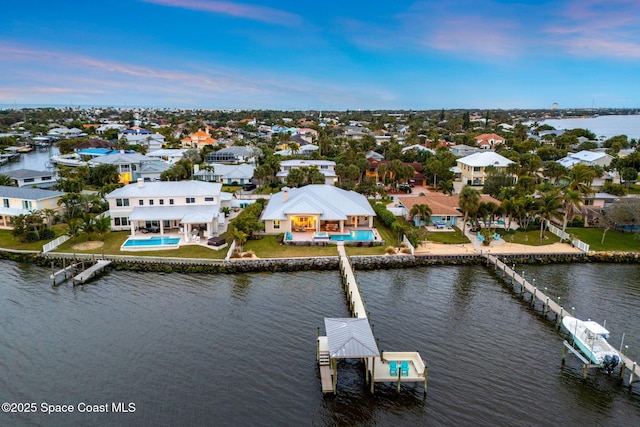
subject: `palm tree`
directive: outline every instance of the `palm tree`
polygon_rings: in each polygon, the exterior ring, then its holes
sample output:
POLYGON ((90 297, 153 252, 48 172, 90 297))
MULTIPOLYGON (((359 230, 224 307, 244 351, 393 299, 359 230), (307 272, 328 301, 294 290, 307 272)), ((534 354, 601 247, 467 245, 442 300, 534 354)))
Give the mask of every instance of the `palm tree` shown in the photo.
POLYGON ((540 241, 544 238, 545 222, 555 217, 560 217, 559 209, 562 205, 562 197, 558 190, 552 190, 542 194, 538 201, 538 205, 536 213, 538 214, 541 220, 540 241))
POLYGON ((6 175, 0 175, 0 186, 15 186, 15 183, 14 179, 6 175))
POLYGON ((467 184, 461 191, 458 204, 460 209, 464 214, 462 234, 464 235, 465 231, 466 223, 469 215, 474 215, 478 210, 480 203, 480 194, 477 190, 467 184))
POLYGON ((562 235, 564 236, 567 226, 569 218, 573 216, 574 209, 580 209, 582 202, 582 195, 577 191, 572 190, 567 187, 562 194, 562 198, 564 210, 563 218, 562 235))
POLYGON ((57 213, 54 209, 46 208, 41 210, 41 212, 42 216, 46 219, 47 223, 47 227, 50 228, 52 227, 54 219, 56 218, 57 213))
POLYGON ((297 143, 293 142, 288 143, 288 147, 290 151, 292 156, 296 155, 299 151, 299 147, 297 143))
POLYGON ((411 208, 410 213, 412 215, 415 226, 419 226, 419 222, 424 222, 426 227, 429 223, 432 212, 431 208, 426 204, 416 204, 411 208))
POLYGON ((94 223, 93 225, 94 229, 99 235, 101 241, 104 241, 104 237, 106 232, 110 229, 110 216, 99 216, 94 219, 94 223))
POLYGON ((436 189, 437 191, 441 191, 444 194, 452 195, 454 192, 454 185, 452 180, 442 180, 437 182, 436 189))

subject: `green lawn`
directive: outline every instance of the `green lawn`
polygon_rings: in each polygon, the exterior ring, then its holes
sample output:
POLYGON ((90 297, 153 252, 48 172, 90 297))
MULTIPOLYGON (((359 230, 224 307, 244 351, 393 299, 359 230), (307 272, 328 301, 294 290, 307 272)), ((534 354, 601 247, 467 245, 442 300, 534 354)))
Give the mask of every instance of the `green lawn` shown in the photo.
POLYGON ((632 185, 631 185, 628 191, 628 194, 640 194, 640 185, 634 185, 636 184, 632 185))
POLYGON ((640 251, 640 239, 636 233, 623 233, 618 231, 612 230, 607 231, 605 235, 605 240, 602 244, 601 242, 604 229, 597 228, 570 228, 566 230, 570 235, 574 235, 580 240, 590 245, 590 250, 599 251, 640 251))
POLYGON ((280 258, 330 256, 337 256, 338 254, 336 245, 320 246, 294 246, 278 245, 275 235, 264 235, 261 239, 255 240, 250 240, 245 243, 243 247, 243 251, 253 251, 258 258, 280 258))
POLYGON ((457 227, 454 227, 455 232, 428 232, 427 237, 428 241, 433 242, 448 244, 464 244, 470 242, 468 238, 462 234, 462 230, 457 227))
POLYGON ((48 241, 40 241, 32 243, 23 243, 17 240, 14 237, 11 230, 0 230, 0 248, 20 250, 32 250, 41 251, 44 244, 48 243, 48 241))
POLYGON ((540 229, 535 230, 525 231, 511 231, 505 234, 501 233, 505 242, 534 246, 544 246, 560 242, 560 238, 547 230, 545 230, 545 238, 540 241, 540 229))
POLYGON ((91 250, 79 250, 72 247, 77 244, 85 242, 89 239, 86 234, 82 234, 74 240, 70 240, 59 246, 54 252, 80 253, 101 255, 102 253, 110 255, 127 255, 138 256, 161 257, 203 258, 216 259, 221 259, 225 258, 227 252, 227 248, 218 251, 197 245, 185 245, 177 249, 169 250, 143 251, 137 251, 133 252, 127 251, 120 251, 121 246, 129 236, 129 231, 106 232, 103 247, 91 250))

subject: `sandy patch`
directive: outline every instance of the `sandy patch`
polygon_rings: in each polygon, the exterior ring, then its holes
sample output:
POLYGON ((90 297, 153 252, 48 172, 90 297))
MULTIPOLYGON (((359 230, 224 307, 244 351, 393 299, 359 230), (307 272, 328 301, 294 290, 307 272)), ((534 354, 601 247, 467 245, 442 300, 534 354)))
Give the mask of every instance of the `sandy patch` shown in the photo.
POLYGON ((86 242, 80 243, 73 245, 72 249, 77 250, 90 250, 97 249, 103 247, 104 243, 105 242, 99 241, 88 241, 86 242))
MULTIPOLYGON (((558 243, 542 246, 534 246, 503 242, 500 244, 493 244, 481 247, 483 252, 489 251, 492 254, 538 254, 561 253, 582 253, 579 249, 565 243, 558 243)), ((454 255, 466 255, 479 253, 472 244, 451 244, 433 243, 429 242, 421 245, 414 251, 417 254, 454 255)))

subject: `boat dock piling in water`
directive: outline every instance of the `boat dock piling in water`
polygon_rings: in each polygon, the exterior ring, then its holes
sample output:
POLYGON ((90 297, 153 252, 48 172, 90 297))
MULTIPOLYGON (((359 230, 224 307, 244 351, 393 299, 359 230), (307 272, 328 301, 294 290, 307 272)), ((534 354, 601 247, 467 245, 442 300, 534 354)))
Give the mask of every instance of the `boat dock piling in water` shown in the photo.
MULTIPOLYGON (((554 312, 556 323, 556 327, 560 328, 563 316, 572 316, 573 308, 571 313, 568 313, 559 303, 554 301, 544 292, 539 291, 535 284, 535 279, 533 279, 533 284, 524 279, 524 274, 518 275, 515 271, 515 265, 511 268, 497 257, 488 253, 481 254, 487 259, 487 266, 494 264, 494 272, 502 271, 502 279, 509 277, 512 287, 514 287, 516 293, 520 294, 524 297, 528 292, 531 296, 531 307, 535 310, 537 300, 542 303, 542 313, 545 318, 548 318, 548 312, 554 312)), ((633 383, 640 381, 640 370, 635 362, 625 355, 627 347, 624 352, 619 353, 622 360, 620 367, 620 378, 623 378, 626 369, 630 371, 628 385, 631 389, 633 383)), ((564 364, 565 358, 568 350, 577 356, 583 363, 583 377, 586 379, 589 367, 599 367, 599 365, 593 365, 565 340, 564 342, 562 363, 564 364)))
POLYGON ((85 270, 84 268, 84 264, 83 262, 82 272, 77 275, 73 278, 73 285, 80 284, 84 284, 85 282, 101 272, 106 267, 111 264, 111 260, 99 260, 93 265, 85 270))

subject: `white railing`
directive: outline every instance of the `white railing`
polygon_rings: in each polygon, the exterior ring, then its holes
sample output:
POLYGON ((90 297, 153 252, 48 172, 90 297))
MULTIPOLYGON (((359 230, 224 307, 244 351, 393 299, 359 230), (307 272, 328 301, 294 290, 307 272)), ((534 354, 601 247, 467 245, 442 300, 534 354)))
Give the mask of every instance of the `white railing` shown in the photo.
POLYGON ((61 236, 60 236, 54 240, 44 245, 43 246, 43 252, 46 253, 56 248, 71 238, 67 235, 63 235, 61 236))
POLYGON ((410 250, 412 255, 414 255, 415 248, 414 247, 405 235, 403 235, 403 241, 410 250))
POLYGON ((561 229, 553 225, 547 220, 545 220, 547 228, 551 233, 561 238, 561 240, 571 240, 571 243, 577 248, 584 252, 589 252, 589 245, 583 242, 578 239, 571 239, 571 235, 567 233, 563 233, 561 229))

